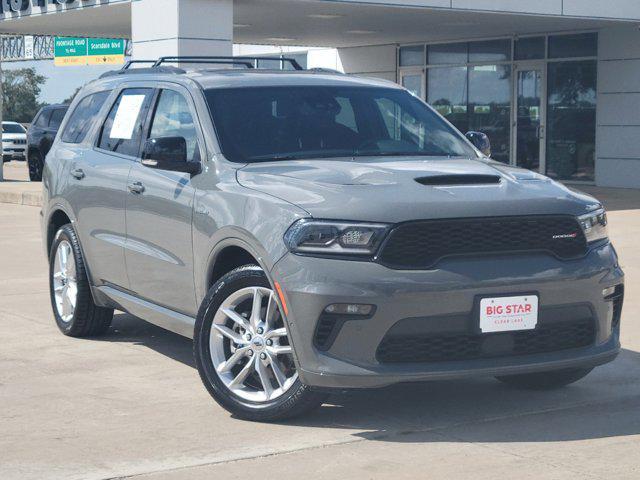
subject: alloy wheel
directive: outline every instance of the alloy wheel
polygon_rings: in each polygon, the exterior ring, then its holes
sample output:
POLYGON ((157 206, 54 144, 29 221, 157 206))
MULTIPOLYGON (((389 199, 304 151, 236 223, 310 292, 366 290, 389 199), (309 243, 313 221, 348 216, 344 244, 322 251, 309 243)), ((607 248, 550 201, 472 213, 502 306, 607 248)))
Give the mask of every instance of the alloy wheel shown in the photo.
POLYGON ((55 256, 53 274, 53 285, 56 309, 58 314, 62 321, 66 323, 70 322, 73 318, 76 306, 78 290, 77 283, 75 259, 71 245, 67 240, 63 240, 58 245, 55 256))
POLYGON ((234 394, 244 399, 256 402, 265 402, 273 400, 285 394, 295 382, 298 377, 293 360, 293 352, 274 292, 270 288, 258 287, 246 287, 235 292, 225 299, 218 309, 214 317, 209 340, 210 354, 213 365, 218 375, 227 388, 234 394))

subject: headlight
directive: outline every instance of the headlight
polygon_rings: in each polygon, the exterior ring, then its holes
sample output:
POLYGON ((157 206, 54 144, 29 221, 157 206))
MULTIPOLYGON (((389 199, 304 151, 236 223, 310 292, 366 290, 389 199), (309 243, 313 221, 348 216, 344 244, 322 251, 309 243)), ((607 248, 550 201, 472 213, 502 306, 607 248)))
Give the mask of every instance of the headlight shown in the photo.
POLYGON ((606 213, 604 209, 600 209, 588 214, 578 217, 579 222, 586 238, 587 242, 590 243, 608 238, 607 219, 606 213))
POLYGON ((292 252, 299 253, 330 255, 334 254, 345 255, 372 256, 377 250, 389 228, 387 224, 338 222, 303 219, 293 224, 286 233, 284 239, 287 246, 292 252))

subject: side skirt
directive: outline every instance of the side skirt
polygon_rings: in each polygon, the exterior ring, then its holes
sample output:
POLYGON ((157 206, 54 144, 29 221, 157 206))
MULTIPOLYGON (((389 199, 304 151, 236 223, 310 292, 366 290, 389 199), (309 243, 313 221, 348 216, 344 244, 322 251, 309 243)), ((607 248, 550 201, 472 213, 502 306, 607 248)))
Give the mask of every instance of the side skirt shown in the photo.
POLYGON ((155 325, 191 339, 193 338, 194 331, 195 319, 188 316, 157 305, 110 286, 105 285, 92 288, 95 299, 102 305, 108 305, 118 310, 124 311, 155 325))

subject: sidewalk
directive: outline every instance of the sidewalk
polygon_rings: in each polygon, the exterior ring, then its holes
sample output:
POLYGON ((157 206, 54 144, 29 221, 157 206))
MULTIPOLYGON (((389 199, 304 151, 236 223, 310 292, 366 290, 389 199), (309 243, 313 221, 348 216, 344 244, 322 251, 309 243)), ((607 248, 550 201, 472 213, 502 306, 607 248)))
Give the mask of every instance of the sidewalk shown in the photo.
POLYGON ((0 182, 0 203, 6 203, 33 206, 40 206, 42 202, 42 186, 40 182, 29 182, 28 171, 26 162, 13 161, 4 164, 4 181, 0 182))

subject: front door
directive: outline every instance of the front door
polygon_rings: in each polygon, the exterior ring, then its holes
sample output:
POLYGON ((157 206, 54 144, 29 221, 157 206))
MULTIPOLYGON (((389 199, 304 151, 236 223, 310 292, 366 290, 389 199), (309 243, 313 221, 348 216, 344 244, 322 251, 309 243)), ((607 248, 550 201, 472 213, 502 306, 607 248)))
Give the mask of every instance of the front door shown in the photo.
POLYGON ((514 113, 514 121, 515 165, 541 173, 545 173, 545 144, 546 112, 545 83, 544 64, 523 64, 516 65, 514 78, 516 83, 514 90, 514 103, 516 107, 514 113))
MULTIPOLYGON (((156 304, 190 316, 195 316, 197 309, 195 296, 192 233, 193 204, 196 190, 192 184, 190 174, 149 168, 138 161, 132 168, 129 175, 126 211, 127 242, 125 251, 126 263, 131 290, 140 297, 156 304)), ((181 137, 185 139, 187 147, 187 160, 199 162, 201 157, 193 105, 186 90, 172 87, 160 89, 145 138, 181 137)))

